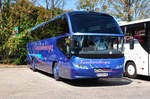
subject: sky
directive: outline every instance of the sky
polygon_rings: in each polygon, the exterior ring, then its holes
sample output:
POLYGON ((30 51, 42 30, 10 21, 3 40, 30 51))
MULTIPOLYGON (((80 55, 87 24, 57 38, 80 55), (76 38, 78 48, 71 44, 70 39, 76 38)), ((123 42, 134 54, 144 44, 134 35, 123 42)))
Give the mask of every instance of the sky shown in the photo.
MULTIPOLYGON (((78 0, 64 0, 66 1, 65 5, 64 10, 76 10, 76 1, 78 0)), ((39 6, 40 3, 40 5, 45 7, 45 5, 46 7, 45 2, 42 2, 46 0, 44 0, 38 0, 38 4, 35 5, 39 6)))
POLYGON ((71 9, 76 10, 76 1, 78 0, 66 0, 65 10, 70 10, 71 9))
MULTIPOLYGON (((65 3, 64 10, 75 10, 73 11, 77 10, 76 7, 77 3, 76 5, 77 0, 65 0, 65 3)), ((46 7, 46 6, 45 2, 42 2, 46 0, 38 0, 38 4, 34 4, 38 6, 40 6, 38 5, 45 7, 46 7)), ((120 20, 114 17, 117 21, 121 21, 120 20)), ((31 1, 32 0, 30 0, 30 1, 31 1)))

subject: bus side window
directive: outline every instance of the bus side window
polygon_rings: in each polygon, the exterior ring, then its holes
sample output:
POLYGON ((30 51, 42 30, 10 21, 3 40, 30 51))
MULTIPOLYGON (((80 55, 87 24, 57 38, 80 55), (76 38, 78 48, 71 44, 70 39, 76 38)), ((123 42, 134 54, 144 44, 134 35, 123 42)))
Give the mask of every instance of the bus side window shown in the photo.
POLYGON ((56 25, 56 36, 65 35, 67 33, 69 33, 69 28, 67 20, 65 16, 64 15, 54 21, 57 23, 55 23, 56 25))
POLYGON ((52 37, 56 36, 55 35, 55 29, 56 31, 55 26, 55 22, 53 21, 51 21, 49 22, 44 25, 43 31, 42 29, 43 33, 44 34, 40 34, 44 36, 42 36, 43 38, 41 39, 46 39, 52 37))
POLYGON ((31 31, 31 36, 30 34, 31 41, 36 41, 41 40, 41 37, 43 26, 40 27, 35 29, 36 30, 31 31))
POLYGON ((69 28, 67 20, 65 16, 63 16, 61 17, 56 19, 52 21, 50 21, 46 23, 32 31, 31 30, 31 35, 29 35, 31 40, 32 41, 36 41, 49 38, 52 37, 64 35, 67 33, 69 33, 69 28))
POLYGON ((66 16, 62 16, 62 26, 64 31, 63 32, 64 34, 69 33, 69 27, 68 22, 66 18, 66 16))
POLYGON ((67 38, 68 40, 68 37, 65 37, 57 39, 57 47, 63 54, 67 56, 67 54, 70 53, 66 50, 70 49, 67 47, 70 47, 66 45, 68 45, 66 41, 67 38))

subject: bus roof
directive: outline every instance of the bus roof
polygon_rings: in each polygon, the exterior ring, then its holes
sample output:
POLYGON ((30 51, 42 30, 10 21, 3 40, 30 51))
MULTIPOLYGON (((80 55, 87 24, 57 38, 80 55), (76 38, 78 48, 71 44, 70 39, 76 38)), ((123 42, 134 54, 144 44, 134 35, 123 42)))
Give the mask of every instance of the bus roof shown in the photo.
POLYGON ((142 23, 150 22, 150 18, 148 18, 146 19, 139 20, 128 22, 124 22, 126 21, 119 22, 120 27, 121 26, 125 26, 137 24, 142 23))
POLYGON ((72 14, 80 14, 91 13, 95 13, 100 14, 107 15, 111 16, 109 14, 101 12, 88 11, 70 11, 72 12, 67 12, 65 13, 72 14))
POLYGON ((52 21, 65 14, 79 14, 92 13, 96 13, 104 15, 106 15, 111 16, 109 14, 101 12, 94 12, 90 11, 92 12, 84 11, 70 11, 72 12, 67 12, 60 15, 52 19, 45 22, 41 23, 38 25, 32 28, 31 28, 29 32, 33 31, 34 30, 39 27, 40 27, 49 22, 52 21))

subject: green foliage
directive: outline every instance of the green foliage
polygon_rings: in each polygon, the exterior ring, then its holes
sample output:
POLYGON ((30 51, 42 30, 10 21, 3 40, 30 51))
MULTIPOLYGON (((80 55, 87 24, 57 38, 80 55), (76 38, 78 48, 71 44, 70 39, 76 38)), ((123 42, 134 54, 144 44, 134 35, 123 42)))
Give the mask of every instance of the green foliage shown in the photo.
MULTIPOLYGON (((12 4, 9 4, 9 8, 7 5, 8 5, 8 2, 4 3, 3 5, 4 5, 2 9, 2 17, 0 17, 0 41, 0 63, 22 64, 26 64, 26 46, 27 42, 29 42, 31 38, 30 39, 28 38, 32 36, 28 34, 28 31, 33 27, 37 25, 42 22, 46 21, 52 18, 50 12, 52 11, 50 10, 46 10, 45 8, 36 6, 28 0, 16 0, 16 3, 12 4), (17 37, 14 37, 13 31, 13 27, 15 27, 15 26, 19 27, 19 33, 17 37)), ((54 17, 60 14, 64 12, 60 9, 56 8, 54 10, 54 17)))
POLYGON ((77 2, 78 6, 77 4, 77 9, 82 10, 91 11, 95 11, 97 9, 95 7, 97 6, 98 0, 78 0, 77 2))
POLYGON ((148 17, 150 13, 150 0, 109 0, 107 1, 111 2, 111 4, 113 12, 111 11, 110 13, 114 15, 117 18, 123 21, 130 21, 139 19, 143 19, 148 17))
POLYGON ((109 7, 109 2, 108 2, 105 0, 78 0, 77 3, 77 9, 82 10, 88 11, 92 11, 101 12, 99 11, 103 12, 106 12, 109 7))
POLYGON ((116 17, 118 20, 123 21, 131 21, 135 20, 142 19, 150 17, 150 0, 77 0, 77 9, 81 10, 90 11, 95 11, 100 12, 98 11, 108 13, 116 17))
POLYGON ((29 34, 27 34, 29 29, 28 29, 22 32, 16 37, 13 36, 15 35, 11 35, 8 39, 8 41, 3 44, 3 52, 5 50, 7 54, 9 57, 10 58, 15 58, 14 63, 21 64, 25 64, 26 62, 26 44, 28 41, 27 35, 29 34))

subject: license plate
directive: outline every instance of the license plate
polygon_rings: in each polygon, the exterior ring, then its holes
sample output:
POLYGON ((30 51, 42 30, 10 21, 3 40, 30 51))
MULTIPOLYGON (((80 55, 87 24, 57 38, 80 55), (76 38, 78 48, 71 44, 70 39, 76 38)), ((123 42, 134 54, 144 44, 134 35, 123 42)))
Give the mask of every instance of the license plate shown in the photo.
POLYGON ((98 72, 97 77, 108 77, 108 73, 99 73, 98 72))

